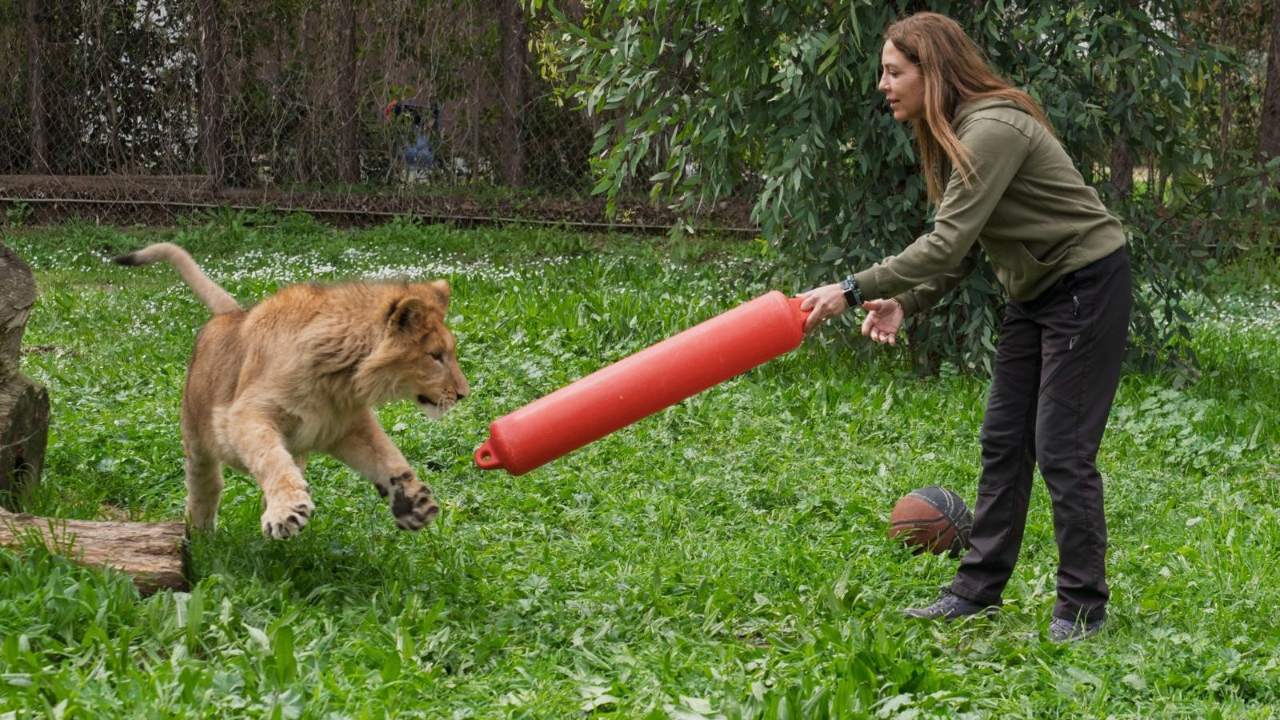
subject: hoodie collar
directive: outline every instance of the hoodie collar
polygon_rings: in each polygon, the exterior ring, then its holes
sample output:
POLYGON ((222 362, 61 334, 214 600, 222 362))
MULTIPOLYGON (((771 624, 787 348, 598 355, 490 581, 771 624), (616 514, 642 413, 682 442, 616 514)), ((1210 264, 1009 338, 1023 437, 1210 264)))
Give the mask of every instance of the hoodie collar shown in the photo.
POLYGON ((981 98, 968 101, 959 107, 952 124, 956 126, 975 113, 984 110, 996 108, 1009 108, 1025 113, 1026 111, 1014 101, 1000 98, 981 98))

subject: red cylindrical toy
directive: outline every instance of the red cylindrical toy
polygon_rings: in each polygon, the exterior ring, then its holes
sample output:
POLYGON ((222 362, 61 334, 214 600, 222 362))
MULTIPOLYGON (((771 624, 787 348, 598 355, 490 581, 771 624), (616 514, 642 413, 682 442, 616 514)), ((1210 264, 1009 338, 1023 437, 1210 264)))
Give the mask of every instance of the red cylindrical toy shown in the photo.
POLYGON ((799 309, 801 299, 788 299, 782 292, 772 291, 595 372, 502 417, 490 424, 490 437, 475 451, 476 464, 484 470, 503 469, 518 476, 632 423, 800 346, 803 336, 803 325, 808 313, 799 309))

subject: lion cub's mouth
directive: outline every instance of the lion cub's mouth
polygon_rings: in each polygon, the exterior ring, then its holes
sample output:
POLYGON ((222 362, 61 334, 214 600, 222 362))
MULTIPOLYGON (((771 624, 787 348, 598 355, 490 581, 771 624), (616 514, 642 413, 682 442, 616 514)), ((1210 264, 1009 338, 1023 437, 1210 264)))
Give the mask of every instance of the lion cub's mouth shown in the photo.
POLYGON ((438 402, 432 400, 426 395, 419 394, 416 398, 420 408, 427 416, 434 420, 442 418, 449 408, 450 404, 444 401, 438 402))

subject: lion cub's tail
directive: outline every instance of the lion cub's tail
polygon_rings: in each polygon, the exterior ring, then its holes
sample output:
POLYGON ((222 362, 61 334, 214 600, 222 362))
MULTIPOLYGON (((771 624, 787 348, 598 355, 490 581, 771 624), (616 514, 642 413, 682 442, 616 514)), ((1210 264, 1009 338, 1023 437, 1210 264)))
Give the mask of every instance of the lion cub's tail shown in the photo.
POLYGON ((171 243, 157 243, 135 252, 113 259, 115 263, 127 266, 144 266, 160 261, 165 261, 172 265, 201 302, 215 314, 222 314, 237 311, 241 309, 237 301, 204 273, 189 254, 180 247, 171 243))

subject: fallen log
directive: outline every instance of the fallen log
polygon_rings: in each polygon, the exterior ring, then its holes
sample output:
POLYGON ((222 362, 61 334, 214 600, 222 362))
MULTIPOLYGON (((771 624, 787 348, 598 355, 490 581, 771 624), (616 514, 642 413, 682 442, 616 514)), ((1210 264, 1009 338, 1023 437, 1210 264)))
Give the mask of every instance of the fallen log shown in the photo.
POLYGON ((28 514, 14 514, 0 509, 0 545, 18 549, 41 544, 52 553, 66 557, 83 566, 97 565, 108 566, 130 575, 141 594, 149 594, 165 589, 186 591, 189 587, 186 577, 188 565, 187 526, 182 522, 83 521, 41 517, 28 514))

